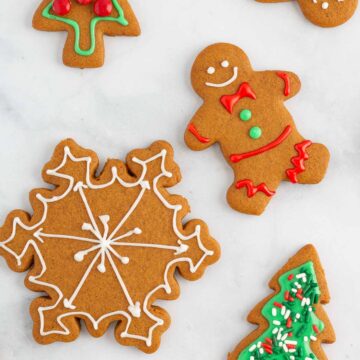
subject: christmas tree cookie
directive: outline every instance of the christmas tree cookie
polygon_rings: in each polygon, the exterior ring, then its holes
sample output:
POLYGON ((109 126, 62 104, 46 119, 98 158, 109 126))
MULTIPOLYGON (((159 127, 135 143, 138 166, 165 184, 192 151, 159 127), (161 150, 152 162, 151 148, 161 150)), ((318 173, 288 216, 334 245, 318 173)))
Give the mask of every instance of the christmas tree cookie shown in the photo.
POLYGON ((252 69, 250 62, 245 53, 235 45, 222 43, 209 46, 199 54, 193 65, 191 77, 193 88, 204 101, 188 124, 185 134, 185 142, 193 150, 204 150, 218 142, 226 161, 234 171, 234 181, 228 190, 227 199, 231 207, 240 212, 258 215, 262 213, 271 199, 275 197, 276 190, 282 181, 288 181, 294 184, 314 184, 320 182, 326 174, 329 158, 329 152, 325 146, 305 138, 300 134, 292 117, 283 103, 297 94, 300 89, 300 81, 296 74, 286 71, 256 71, 252 69))
POLYGON ((4 257, 12 270, 20 272, 28 271, 25 283, 30 290, 47 294, 32 301, 30 312, 34 322, 33 335, 40 344, 47 344, 57 341, 71 342, 80 335, 80 318, 92 336, 98 337, 104 334, 111 323, 115 323, 115 338, 121 344, 135 346, 147 353, 153 352, 159 347, 161 334, 169 327, 170 318, 167 312, 155 304, 156 300, 173 300, 179 296, 179 285, 175 277, 176 269, 185 279, 196 280, 202 276, 206 268, 219 258, 219 246, 209 233, 206 224, 199 220, 193 220, 185 224, 183 219, 189 211, 189 205, 183 197, 169 194, 166 189, 178 183, 181 177, 178 167, 174 161, 172 147, 164 141, 156 142, 146 149, 132 151, 128 156, 126 164, 118 160, 108 160, 101 172, 98 172, 98 159, 95 153, 81 147, 71 140, 65 140, 58 145, 51 160, 43 169, 43 179, 54 187, 50 189, 34 189, 30 194, 33 215, 19 210, 12 211, 0 231, 0 255, 4 257))
POLYGON ((33 19, 33 28, 46 31, 67 31, 68 35, 63 52, 63 61, 65 65, 73 67, 88 68, 99 67, 103 65, 105 52, 103 35, 116 36, 136 36, 140 34, 140 28, 137 20, 127 0, 43 0, 36 12, 33 19))
POLYGON ((335 334, 331 324, 322 306, 330 301, 330 297, 323 269, 316 251, 312 245, 307 245, 302 249, 274 276, 269 285, 275 292, 259 303, 251 312, 248 317, 249 322, 259 327, 244 339, 228 357, 229 360, 326 360, 327 358, 322 348, 322 343, 331 343, 335 341, 335 334))

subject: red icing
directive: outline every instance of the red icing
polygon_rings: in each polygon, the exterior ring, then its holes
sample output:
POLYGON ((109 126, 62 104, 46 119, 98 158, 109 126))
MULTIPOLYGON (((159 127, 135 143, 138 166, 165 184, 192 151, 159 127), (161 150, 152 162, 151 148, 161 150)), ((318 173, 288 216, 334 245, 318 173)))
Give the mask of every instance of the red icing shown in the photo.
POLYGON ((229 113, 232 113, 234 107, 238 101, 245 97, 250 98, 255 100, 256 96, 254 92, 248 83, 244 82, 240 86, 238 90, 235 94, 229 95, 225 95, 220 98, 220 101, 229 113))
POLYGON ((287 73, 279 72, 275 73, 284 81, 285 85, 284 90, 284 94, 285 96, 289 96, 291 91, 290 84, 290 79, 287 73))
POLYGON ((111 14, 113 6, 111 0, 96 0, 95 4, 94 5, 94 11, 96 14, 97 15, 103 17, 108 16, 111 14))
POLYGON ((71 8, 71 5, 70 0, 55 0, 52 6, 52 8, 55 14, 62 16, 68 14, 71 8))
POLYGON ((230 161, 234 163, 236 163, 244 159, 261 154, 262 153, 270 150, 276 147, 282 143, 290 134, 292 130, 291 126, 289 124, 283 131, 278 138, 264 146, 252 151, 240 154, 234 154, 230 155, 230 161))
POLYGON ((252 181, 248 179, 243 179, 245 180, 241 180, 236 183, 236 188, 239 189, 246 187, 247 189, 247 196, 250 198, 254 196, 257 192, 261 192, 265 194, 265 195, 269 197, 273 196, 276 192, 269 189, 265 183, 262 183, 257 186, 254 185, 252 181))
POLYGON ((194 124, 190 123, 188 127, 189 132, 193 134, 197 139, 198 140, 202 143, 209 143, 211 139, 201 136, 199 133, 194 124))
POLYGON ((77 0, 78 3, 82 5, 86 5, 90 4, 93 0, 77 0))
POLYGON ((286 174, 289 179, 292 183, 296 183, 298 182, 297 175, 304 171, 305 171, 305 161, 309 159, 309 155, 306 153, 306 149, 313 143, 310 140, 307 140, 295 145, 295 148, 298 153, 298 155, 292 158, 291 157, 291 162, 294 166, 294 168, 286 170, 286 174))

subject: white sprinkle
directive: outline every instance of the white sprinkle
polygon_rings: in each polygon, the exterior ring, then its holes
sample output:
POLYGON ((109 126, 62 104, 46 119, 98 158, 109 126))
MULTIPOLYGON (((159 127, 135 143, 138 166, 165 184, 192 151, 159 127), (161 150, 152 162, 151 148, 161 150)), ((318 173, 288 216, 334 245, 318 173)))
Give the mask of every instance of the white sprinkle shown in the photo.
POLYGON ((296 276, 297 279, 305 277, 307 275, 305 273, 301 273, 297 275, 296 276))
POLYGON ((250 356, 250 360, 255 360, 254 356, 250 356))
POLYGON ((288 336, 288 334, 284 334, 281 339, 283 341, 285 341, 288 336))
POLYGON ((301 316, 298 312, 295 317, 297 318, 295 319, 300 319, 301 316))
POLYGON ((262 344, 262 343, 260 340, 257 344, 257 348, 260 348, 262 344))
POLYGON ((304 307, 306 303, 306 298, 304 297, 301 302, 301 306, 304 307))
POLYGON ((279 342, 279 346, 282 347, 283 345, 283 343, 281 342, 279 342))
MULTIPOLYGON (((292 353, 296 352, 296 349, 290 349, 289 352, 292 353)), ((293 359, 295 359, 294 357, 293 359)))
POLYGON ((261 355, 262 354, 264 353, 264 349, 262 348, 261 347, 259 351, 261 355))
POLYGON ((311 306, 308 308, 309 312, 312 312, 313 310, 311 306))
POLYGON ((299 289, 301 288, 301 285, 297 282, 295 282, 296 287, 299 289))
POLYGON ((306 341, 307 343, 309 339, 306 335, 304 338, 305 343, 306 341))
POLYGON ((281 322, 277 320, 273 320, 273 324, 277 326, 281 325, 281 322))
POLYGON ((252 352, 256 349, 256 345, 255 344, 251 346, 249 350, 251 352, 252 352))
POLYGON ((322 5, 322 9, 326 10, 327 8, 328 10, 329 4, 328 2, 327 2, 323 2, 322 5))
POLYGON ((287 353, 289 350, 285 344, 283 346, 284 351, 287 353))
POLYGON ((286 307, 284 306, 282 306, 281 313, 281 314, 283 317, 286 311, 286 307))
POLYGON ((289 310, 287 310, 285 315, 284 318, 287 319, 288 319, 291 313, 291 311, 289 310))
POLYGON ((305 283, 307 282, 307 278, 305 277, 304 276, 302 280, 304 284, 305 283))
POLYGON ((279 329, 277 328, 275 328, 272 332, 272 334, 275 334, 273 335, 277 334, 277 333, 279 329))
POLYGON ((312 341, 317 341, 317 338, 315 336, 311 335, 310 338, 312 341))
POLYGON ((306 305, 308 305, 308 307, 311 303, 310 298, 307 298, 306 301, 306 305))
POLYGON ((291 340, 286 340, 285 343, 288 344, 297 345, 297 341, 291 340))
POLYGON ((272 315, 273 317, 277 316, 277 309, 276 308, 272 308, 272 315))
POLYGON ((293 288, 291 290, 292 292, 297 293, 297 289, 293 288))
POLYGON ((295 360, 295 357, 291 355, 290 358, 290 360, 295 360))

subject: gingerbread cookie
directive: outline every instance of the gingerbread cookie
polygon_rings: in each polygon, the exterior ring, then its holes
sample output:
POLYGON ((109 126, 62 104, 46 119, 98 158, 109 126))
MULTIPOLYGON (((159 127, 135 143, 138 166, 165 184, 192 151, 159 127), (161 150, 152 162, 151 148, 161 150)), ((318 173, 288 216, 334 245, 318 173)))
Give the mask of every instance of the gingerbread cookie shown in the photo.
MULTIPOLYGON (((353 15, 356 9, 358 4, 358 0, 298 0, 299 5, 305 17, 313 23, 322 27, 333 27, 338 26, 344 23, 350 19, 353 15)), ((279 2, 290 1, 288 0, 256 0, 264 3, 274 3, 279 2)))
POLYGON ((46 31, 67 31, 68 35, 63 52, 63 61, 65 65, 73 67, 84 68, 91 68, 103 66, 104 61, 104 55, 105 51, 103 38, 104 34, 111 36, 138 36, 140 33, 140 28, 137 20, 127 0, 43 0, 36 12, 33 19, 33 28, 46 31))
POLYGON ((94 152, 80 147, 73 140, 65 140, 58 145, 51 160, 43 169, 43 180, 56 187, 49 189, 35 189, 30 193, 33 215, 16 209, 8 216, 4 225, 0 230, 0 253, 13 271, 29 271, 24 284, 31 290, 46 293, 32 302, 30 311, 34 322, 33 335, 38 343, 47 344, 56 341, 74 341, 80 333, 80 318, 84 322, 90 334, 97 337, 103 335, 112 322, 116 322, 115 339, 123 345, 132 345, 147 353, 154 352, 160 344, 160 336, 170 325, 170 318, 166 311, 154 304, 157 299, 166 300, 176 299, 179 295, 179 286, 174 274, 177 269, 185 279, 196 280, 202 276, 207 266, 219 259, 219 245, 210 236, 206 224, 199 220, 193 220, 185 224, 181 221, 190 210, 185 198, 177 195, 170 195, 165 189, 178 183, 181 177, 178 167, 173 159, 173 151, 169 143, 157 141, 147 149, 133 151, 128 155, 126 164, 118 160, 109 160, 98 176, 98 158, 94 152))
POLYGON ((283 104, 284 101, 296 95, 300 88, 300 81, 295 74, 285 71, 254 71, 245 53, 239 48, 230 44, 220 43, 207 47, 197 58, 192 69, 192 85, 204 102, 190 122, 185 133, 185 141, 192 150, 203 150, 218 142, 225 158, 234 171, 235 179, 227 194, 229 204, 238 211, 250 214, 260 215, 275 193, 281 181, 289 181, 293 183, 312 184, 320 182, 324 176, 328 165, 329 153, 325 146, 304 139, 297 130, 293 120, 283 104))
POLYGON ((326 360, 327 358, 321 346, 322 343, 333 343, 335 339, 335 333, 322 305, 331 301, 323 269, 316 251, 312 245, 307 245, 294 256, 288 262, 273 278, 268 285, 274 290, 276 294, 271 294, 256 306, 248 316, 248 321, 253 324, 258 325, 257 329, 245 338, 228 357, 229 360, 258 360, 262 359, 281 360, 326 360))

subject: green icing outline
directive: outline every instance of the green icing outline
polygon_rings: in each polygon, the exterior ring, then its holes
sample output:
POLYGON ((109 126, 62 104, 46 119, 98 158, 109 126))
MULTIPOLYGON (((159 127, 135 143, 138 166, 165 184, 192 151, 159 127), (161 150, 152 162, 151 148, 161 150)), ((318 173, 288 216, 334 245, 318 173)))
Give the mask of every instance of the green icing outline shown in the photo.
POLYGON ((124 12, 117 0, 112 0, 112 2, 119 15, 118 17, 112 17, 110 16, 106 17, 102 17, 98 16, 92 19, 90 25, 90 34, 91 44, 89 50, 82 50, 80 47, 80 28, 78 24, 75 20, 70 19, 51 14, 50 11, 52 8, 54 1, 53 0, 43 9, 42 16, 51 20, 56 20, 65 23, 69 25, 74 29, 75 35, 74 49, 76 53, 82 56, 89 56, 93 54, 95 50, 96 45, 95 34, 95 29, 98 22, 103 21, 113 21, 117 22, 121 25, 126 26, 129 24, 124 15, 124 12))
POLYGON ((313 289, 312 299, 317 296, 317 300, 311 302, 309 306, 301 307, 301 301, 297 297, 292 306, 287 306, 288 310, 293 308, 294 313, 301 313, 301 317, 299 321, 292 326, 294 334, 301 331, 300 335, 289 338, 289 340, 297 340, 297 349, 301 348, 302 353, 299 357, 296 353, 285 353, 285 351, 281 351, 277 353, 269 354, 265 352, 259 356, 255 355, 255 352, 250 352, 251 347, 259 342, 263 343, 268 336, 271 340, 275 336, 271 333, 276 326, 271 321, 276 320, 283 321, 283 317, 280 312, 280 309, 277 309, 277 317, 272 316, 272 310, 274 302, 284 303, 289 304, 284 299, 284 295, 286 291, 292 289, 289 285, 297 281, 302 284, 301 279, 296 279, 296 275, 306 271, 312 278, 307 282, 311 282, 318 284, 313 262, 310 261, 281 275, 278 281, 280 285, 280 292, 270 299, 264 306, 261 313, 268 322, 268 328, 263 332, 261 336, 254 341, 239 354, 237 360, 249 360, 253 355, 255 359, 268 360, 282 360, 289 359, 292 354, 296 360, 302 360, 308 357, 314 360, 318 360, 311 350, 311 346, 310 335, 318 336, 314 332, 312 326, 316 325, 321 333, 325 327, 323 322, 316 316, 314 304, 316 304, 320 295, 320 290, 318 286, 313 289), (288 280, 289 274, 295 274, 294 280, 288 280), (304 337, 308 335, 309 341, 305 342, 304 337), (308 309, 311 305, 313 311, 309 313, 308 309), (305 309, 308 315, 304 315, 305 309))

